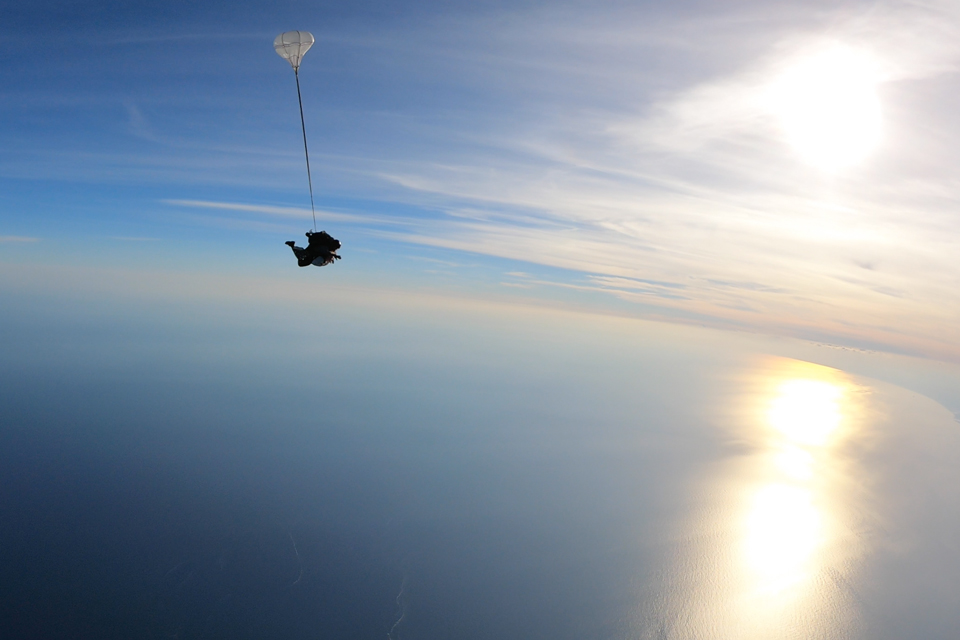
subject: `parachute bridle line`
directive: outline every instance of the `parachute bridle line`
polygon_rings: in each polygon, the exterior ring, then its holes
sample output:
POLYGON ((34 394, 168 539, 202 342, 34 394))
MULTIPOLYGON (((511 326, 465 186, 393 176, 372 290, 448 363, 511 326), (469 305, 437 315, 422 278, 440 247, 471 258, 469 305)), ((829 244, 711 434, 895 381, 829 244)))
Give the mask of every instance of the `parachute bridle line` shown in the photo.
POLYGON ((311 205, 311 209, 313 220, 313 230, 315 233, 317 227, 316 223, 314 199, 312 184, 312 180, 306 134, 304 117, 299 79, 298 68, 294 68, 295 74, 298 97, 304 146, 309 189, 311 205))

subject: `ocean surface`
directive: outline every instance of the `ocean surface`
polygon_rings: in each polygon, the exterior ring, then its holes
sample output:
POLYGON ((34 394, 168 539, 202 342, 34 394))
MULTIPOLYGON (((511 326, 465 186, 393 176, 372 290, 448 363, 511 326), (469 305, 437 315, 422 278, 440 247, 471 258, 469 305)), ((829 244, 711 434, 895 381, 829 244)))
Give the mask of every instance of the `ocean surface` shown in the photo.
POLYGON ((791 358, 734 333, 549 310, 430 299, 358 298, 317 301, 251 296, 73 295, 67 291, 45 296, 7 292, 0 359, 0 638, 461 639, 948 639, 960 628, 960 427, 951 412, 924 395, 877 379, 791 358))

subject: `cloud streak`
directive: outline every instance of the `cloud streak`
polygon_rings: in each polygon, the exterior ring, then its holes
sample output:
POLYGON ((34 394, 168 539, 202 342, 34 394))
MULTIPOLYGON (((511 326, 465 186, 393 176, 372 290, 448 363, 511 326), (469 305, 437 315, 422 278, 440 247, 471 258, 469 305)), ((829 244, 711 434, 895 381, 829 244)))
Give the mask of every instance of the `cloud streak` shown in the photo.
MULTIPOLYGON (((311 219, 312 215, 311 210, 306 208, 249 204, 198 200, 166 199, 161 202, 179 207, 266 214, 273 216, 296 218, 311 219)), ((398 224, 397 220, 384 217, 340 213, 318 210, 316 214, 317 219, 325 221, 358 224, 398 224)))

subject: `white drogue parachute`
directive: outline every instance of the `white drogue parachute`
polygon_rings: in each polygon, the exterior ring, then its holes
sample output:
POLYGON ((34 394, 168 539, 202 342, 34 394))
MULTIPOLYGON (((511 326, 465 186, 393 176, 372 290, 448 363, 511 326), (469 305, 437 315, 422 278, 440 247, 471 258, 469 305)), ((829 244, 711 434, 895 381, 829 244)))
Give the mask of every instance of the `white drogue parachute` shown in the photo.
POLYGON ((311 209, 313 217, 313 231, 316 231, 316 224, 313 192, 308 150, 299 79, 299 68, 303 57, 315 42, 314 36, 309 32, 296 30, 282 33, 274 39, 274 48, 277 54, 289 62, 295 73, 296 82, 302 129, 309 189, 310 193, 311 209))
POLYGON ((275 38, 274 45, 276 52, 290 63, 297 74, 302 59, 306 52, 311 48, 315 41, 314 37, 310 32, 304 31, 291 31, 282 33, 275 38))

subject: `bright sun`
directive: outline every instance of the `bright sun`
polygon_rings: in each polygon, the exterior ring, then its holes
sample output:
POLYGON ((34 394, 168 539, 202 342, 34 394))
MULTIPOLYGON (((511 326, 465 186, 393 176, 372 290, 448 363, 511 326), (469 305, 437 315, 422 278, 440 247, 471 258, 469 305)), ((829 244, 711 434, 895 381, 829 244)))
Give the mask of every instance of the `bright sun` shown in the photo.
POLYGON ((833 171, 853 165, 865 157, 879 142, 881 135, 881 111, 876 89, 879 79, 877 64, 868 54, 844 46, 834 45, 791 66, 771 86, 768 96, 771 108, 780 120, 788 140, 806 161, 824 170, 833 171))

